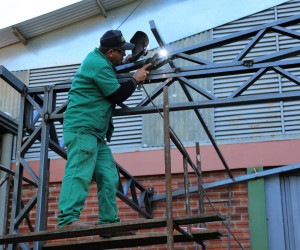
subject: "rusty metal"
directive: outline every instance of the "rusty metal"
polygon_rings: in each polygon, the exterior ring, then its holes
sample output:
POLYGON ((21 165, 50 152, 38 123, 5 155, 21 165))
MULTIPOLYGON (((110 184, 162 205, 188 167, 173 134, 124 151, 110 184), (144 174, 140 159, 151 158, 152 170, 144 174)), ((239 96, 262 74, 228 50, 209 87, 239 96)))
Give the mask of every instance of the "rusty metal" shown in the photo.
MULTIPOLYGON (((230 230, 231 226, 231 206, 232 196, 231 198, 232 194, 232 189, 230 184, 229 186, 229 190, 228 205, 228 227, 230 230)), ((230 234, 228 231, 228 250, 230 250, 230 234)))
POLYGON ((172 250, 173 248, 173 226, 172 205, 172 189, 171 168, 171 160, 170 139, 170 129, 169 112, 168 91, 168 87, 164 85, 163 91, 164 101, 164 141, 165 147, 164 145, 165 157, 165 175, 166 185, 165 183, 166 191, 166 206, 167 228, 167 248, 168 250, 172 250))
MULTIPOLYGON (((190 215, 190 200, 189 187, 188 170, 187 158, 185 155, 183 158, 184 180, 184 184, 185 194, 185 199, 186 215, 190 215)), ((191 233, 191 225, 188 225, 187 228, 189 233, 191 233)))

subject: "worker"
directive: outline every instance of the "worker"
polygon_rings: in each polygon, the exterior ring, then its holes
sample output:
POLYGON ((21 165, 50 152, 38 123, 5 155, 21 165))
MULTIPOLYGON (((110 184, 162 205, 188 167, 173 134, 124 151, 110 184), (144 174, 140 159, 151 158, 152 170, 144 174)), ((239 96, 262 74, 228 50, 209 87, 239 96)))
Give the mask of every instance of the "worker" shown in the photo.
POLYGON ((79 221, 80 214, 87 196, 90 184, 92 179, 96 180, 99 212, 99 223, 102 224, 119 222, 120 218, 117 215, 116 194, 119 182, 119 177, 112 153, 105 141, 110 141, 114 129, 112 117, 115 105, 121 103, 130 97, 136 88, 137 84, 145 80, 149 72, 146 68, 150 66, 150 63, 137 70, 129 80, 121 84, 117 80, 115 66, 122 64, 126 50, 132 50, 135 45, 131 43, 126 42, 120 30, 109 30, 100 38, 100 46, 88 54, 77 71, 74 77, 71 88, 68 94, 68 105, 64 116, 63 131, 64 141, 67 148, 68 157, 61 189, 58 208, 60 212, 58 216, 58 224, 59 228, 74 227, 84 226, 84 223, 79 221))

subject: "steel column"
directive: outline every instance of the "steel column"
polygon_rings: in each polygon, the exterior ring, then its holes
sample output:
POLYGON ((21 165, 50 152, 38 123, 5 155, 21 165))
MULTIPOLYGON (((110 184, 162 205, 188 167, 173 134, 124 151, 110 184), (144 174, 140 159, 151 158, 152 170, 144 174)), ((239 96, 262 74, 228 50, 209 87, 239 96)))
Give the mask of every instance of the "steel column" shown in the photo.
MULTIPOLYGON (((36 219, 35 230, 36 232, 46 230, 47 228, 48 199, 49 189, 49 164, 48 153, 49 143, 50 129, 50 125, 48 121, 49 114, 52 110, 53 90, 54 89, 50 86, 45 87, 44 96, 43 115, 43 119, 41 137, 41 152, 40 156, 39 177, 39 184, 37 194, 37 202, 36 219)), ((33 247, 37 250, 42 248, 43 242, 35 242, 33 247)))

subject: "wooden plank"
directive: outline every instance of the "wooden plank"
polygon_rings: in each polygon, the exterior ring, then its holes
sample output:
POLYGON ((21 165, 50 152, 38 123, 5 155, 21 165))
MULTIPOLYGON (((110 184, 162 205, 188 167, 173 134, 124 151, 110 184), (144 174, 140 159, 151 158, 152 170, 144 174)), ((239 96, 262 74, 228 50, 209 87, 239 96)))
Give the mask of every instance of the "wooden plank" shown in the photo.
MULTIPOLYGON (((103 234, 108 233, 112 233, 128 231, 161 227, 166 227, 166 220, 165 216, 160 218, 150 219, 144 219, 126 222, 99 225, 73 228, 62 229, 56 230, 35 232, 19 234, 8 235, 0 236, 0 244, 5 244, 25 242, 42 241, 56 239, 89 236, 103 234)), ((186 216, 182 216, 174 217, 174 221, 177 225, 181 225, 201 223, 208 222, 225 220, 225 217, 220 214, 216 213, 212 213, 208 214, 202 214, 186 216)))
MULTIPOLYGON (((101 238, 93 240, 75 241, 71 241, 63 243, 53 243, 44 245, 43 249, 47 250, 56 249, 64 249, 62 250, 70 249, 74 250, 79 249, 87 249, 91 250, 95 249, 108 249, 130 247, 143 246, 150 245, 163 244, 167 243, 167 233, 149 233, 147 234, 143 234, 131 236, 114 237, 106 239, 101 238)), ((203 230, 191 233, 196 239, 201 240, 218 239, 223 236, 218 230, 203 230)), ((194 241, 183 235, 179 233, 174 233, 174 242, 189 242, 194 241)))

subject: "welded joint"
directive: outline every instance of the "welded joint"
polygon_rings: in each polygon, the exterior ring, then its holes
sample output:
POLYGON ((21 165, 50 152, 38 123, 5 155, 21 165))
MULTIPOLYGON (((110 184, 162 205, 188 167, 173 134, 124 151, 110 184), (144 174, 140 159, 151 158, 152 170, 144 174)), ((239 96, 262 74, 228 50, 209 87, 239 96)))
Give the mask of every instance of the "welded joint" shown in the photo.
POLYGON ((48 119, 49 121, 50 116, 48 112, 46 112, 43 116, 43 120, 47 123, 48 119))
POLYGON ((253 60, 244 60, 242 64, 244 66, 248 67, 252 67, 254 63, 253 60))

